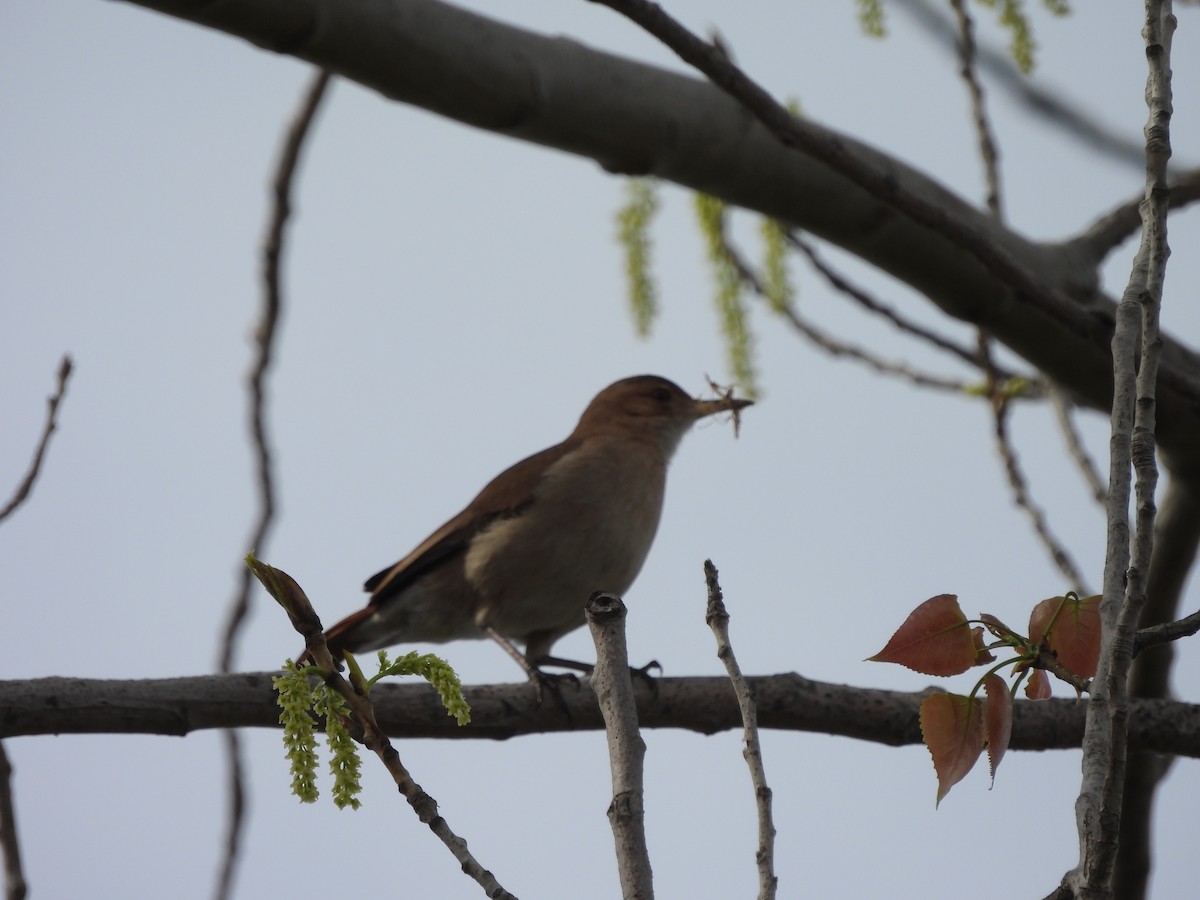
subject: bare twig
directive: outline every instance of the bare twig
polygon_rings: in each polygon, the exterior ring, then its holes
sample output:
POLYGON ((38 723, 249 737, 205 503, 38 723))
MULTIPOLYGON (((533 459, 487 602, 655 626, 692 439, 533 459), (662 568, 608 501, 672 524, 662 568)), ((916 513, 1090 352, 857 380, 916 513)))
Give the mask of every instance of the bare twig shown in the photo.
POLYGON ((5 878, 5 900, 24 900, 28 891, 23 869, 13 801, 12 775, 13 771, 3 744, 0 742, 0 851, 3 855, 5 878))
MULTIPOLYGON (((1069 252, 1082 251, 1093 265, 1097 265, 1125 240, 1138 232, 1141 226, 1139 207, 1145 198, 1140 196, 1118 206, 1098 219, 1084 233, 1065 244, 1069 252)), ((1169 197, 1167 201, 1170 209, 1179 209, 1200 200, 1200 167, 1182 172, 1172 178, 1168 183, 1169 197)))
MULTIPOLYGON (((1089 152, 1098 153, 1127 164, 1142 165, 1143 149, 1139 143, 1113 131, 1083 112, 1081 104, 1073 98, 1064 97, 1042 87, 1021 72, 1013 62, 1011 54, 983 46, 976 52, 979 68, 987 72, 994 83, 1003 88, 1032 114, 1041 117, 1047 125, 1072 137, 1089 152)), ((949 49, 957 45, 956 27, 942 13, 943 3, 929 0, 895 0, 896 5, 907 10, 917 23, 949 49)))
MULTIPOLYGON (((981 328, 977 337, 977 350, 986 376, 986 391, 993 414, 993 430, 997 450, 1006 472, 1015 504, 1026 513, 1037 535, 1073 589, 1089 593, 1078 569, 1064 546, 1051 532, 1044 513, 1032 500, 1016 449, 1009 437, 1007 419, 1010 406, 1010 396, 994 361, 991 336, 981 328)), ((949 0, 958 26, 958 49, 960 72, 969 94, 981 160, 984 168, 988 210, 997 221, 1004 221, 997 145, 987 111, 983 90, 975 72, 977 50, 975 42, 973 22, 963 0, 949 0)))
MULTIPOLYGON (((919 371, 905 363, 885 360, 867 350, 829 335, 798 312, 793 303, 772 301, 763 281, 728 238, 723 216, 720 227, 721 250, 741 280, 757 295, 771 303, 772 308, 781 314, 800 335, 831 356, 848 358, 860 362, 877 373, 902 378, 917 386, 963 394, 969 388, 965 382, 919 371)), ((832 285, 856 292, 855 298, 899 324, 898 316, 855 289, 825 266, 823 272, 832 285)), ((815 252, 805 248, 805 242, 790 234, 786 237, 791 245, 805 250, 813 260, 815 252)), ((820 271, 823 264, 818 261, 813 263, 820 271)), ((917 334, 917 326, 911 326, 911 333, 917 334)))
POLYGON ((913 222, 926 227, 975 259, 1008 290, 1016 303, 1032 303, 1049 321, 1066 323, 1077 314, 1077 307, 1066 294, 1029 270, 1009 251, 976 224, 953 212, 943 203, 909 188, 884 167, 851 153, 848 146, 840 136, 807 127, 732 61, 718 48, 698 37, 650 0, 590 0, 610 8, 633 21, 706 76, 717 87, 729 95, 786 146, 791 147, 823 163, 913 222))
MULTIPOLYGON (((311 80, 285 139, 273 183, 274 200, 263 252, 264 293, 261 317, 255 332, 258 352, 247 382, 251 397, 250 428, 255 447, 260 506, 259 516, 251 534, 249 546, 261 551, 272 521, 275 505, 274 479, 266 420, 266 375, 272 364, 276 328, 283 302, 281 267, 287 223, 291 213, 291 191, 302 148, 331 77, 327 71, 318 71, 311 80)), ((228 616, 223 638, 219 666, 221 671, 231 671, 236 637, 249 608, 251 577, 243 568, 242 584, 228 616)))
POLYGON ((308 651, 317 666, 324 670, 326 684, 344 698, 356 722, 362 729, 362 744, 380 758, 401 793, 417 815, 452 853, 466 875, 476 881, 493 900, 516 900, 468 850, 466 841, 455 834, 439 813, 437 802, 413 780, 390 741, 378 724, 374 706, 360 683, 353 685, 342 676, 328 646, 320 620, 303 590, 289 575, 253 559, 248 567, 286 611, 293 626, 303 637, 308 651))
POLYGON ((55 392, 47 401, 47 415, 42 434, 36 448, 30 468, 12 496, 0 512, 0 521, 4 520, 16 510, 28 497, 36 481, 50 438, 57 426, 57 412, 59 404, 63 398, 72 369, 72 362, 69 356, 64 355, 60 363, 57 374, 57 386, 55 392))
POLYGON ((1076 806, 1080 848, 1079 864, 1063 880, 1079 900, 1111 897, 1113 874, 1118 850, 1128 743, 1127 731, 1130 701, 1127 682, 1138 621, 1145 605, 1155 517, 1155 392, 1161 343, 1158 327, 1164 273, 1169 250, 1166 238, 1168 195, 1166 172, 1170 151, 1169 125, 1171 112, 1170 52, 1175 23, 1170 0, 1147 0, 1143 34, 1149 71, 1147 79, 1146 176, 1142 238, 1117 315, 1112 345, 1114 381, 1104 596, 1101 604, 1102 640, 1099 663, 1087 709, 1081 790, 1076 806), (1131 542, 1128 523, 1131 469, 1136 473, 1135 532, 1131 542))
POLYGON ((758 824, 758 846, 756 857, 759 879, 759 900, 772 900, 777 894, 778 879, 774 871, 774 844, 776 832, 772 814, 772 791, 766 779, 759 736, 757 708, 752 691, 737 662, 729 637, 729 616, 724 603, 717 570, 711 560, 706 560, 704 565, 707 593, 706 621, 713 633, 717 643, 718 658, 723 662, 736 696, 743 724, 744 756, 750 771, 756 804, 758 824))
MULTIPOLYGON (((1056 566, 1066 579, 1071 589, 1089 596, 1092 592, 1086 587, 1087 583, 1068 551, 1051 530, 1042 509, 1034 503, 1028 488, 1028 483, 1016 451, 1009 437, 1008 428, 1009 398, 1002 385, 994 374, 989 373, 987 391, 993 411, 993 430, 997 451, 1004 466, 1014 501, 1027 516, 1035 532, 1056 566)), ((981 331, 979 345, 982 354, 990 355, 990 342, 981 331)))
POLYGON ((1135 655, 1150 647, 1191 636, 1200 631, 1200 610, 1179 620, 1141 629, 1137 632, 1134 648, 1135 655))
POLYGON ((1047 390, 1069 454, 1081 472, 1096 502, 1103 507, 1107 498, 1107 490, 1096 465, 1086 448, 1072 418, 1072 404, 1065 391, 1060 387, 1052 383, 1047 390))
POLYGON ((604 721, 609 752, 613 789, 608 815, 614 838, 622 895, 627 900, 650 900, 653 896, 652 872, 645 832, 644 787, 644 768, 645 744, 640 734, 636 703, 628 660, 625 633, 626 607, 620 598, 607 593, 595 593, 589 599, 585 609, 587 623, 597 650, 597 661, 591 680, 604 721))
MULTIPOLYGON (((818 252, 814 244, 794 232, 788 232, 787 239, 790 245, 803 253, 813 267, 834 288, 856 302, 871 313, 878 315, 892 323, 898 330, 921 340, 956 357, 979 370, 985 370, 985 365, 978 352, 967 348, 907 319, 848 280, 833 269, 818 252)), ((1019 377, 1014 373, 1000 369, 1001 375, 1008 380, 1019 377)), ((1032 395, 1037 395, 1035 379, 1027 378, 1034 388, 1032 395)))
POLYGON ((878 374, 896 377, 908 381, 914 385, 954 393, 965 393, 969 387, 966 382, 922 372, 902 362, 885 360, 862 348, 830 336, 799 313, 792 304, 782 309, 782 314, 796 331, 816 346, 833 357, 842 357, 858 361, 878 374))
MULTIPOLYGON (((303 145, 330 79, 328 71, 318 71, 311 80, 285 139, 273 183, 274 203, 264 248, 264 288, 261 318, 255 333, 258 353, 248 380, 250 396, 250 429, 254 445, 259 497, 259 514, 251 532, 249 547, 262 551, 273 521, 275 506, 274 480, 266 420, 266 376, 273 360, 273 347, 282 301, 281 268, 286 226, 291 210, 291 190, 303 145)), ((226 756, 229 762, 229 810, 222 858, 214 894, 215 900, 226 900, 231 894, 241 840, 245 809, 241 754, 238 735, 230 730, 225 736, 226 756)), ((237 638, 249 611, 252 579, 248 569, 242 565, 239 574, 239 583, 228 612, 221 640, 218 665, 221 672, 232 672, 237 638)))
POLYGON ((957 44, 961 76, 968 88, 981 159, 983 163, 987 188, 986 204, 994 217, 1003 221, 1002 198, 999 170, 999 157, 996 140, 988 117, 982 86, 976 76, 975 67, 977 51, 974 35, 973 22, 963 0, 949 0, 954 12, 958 28, 958 40, 957 44))

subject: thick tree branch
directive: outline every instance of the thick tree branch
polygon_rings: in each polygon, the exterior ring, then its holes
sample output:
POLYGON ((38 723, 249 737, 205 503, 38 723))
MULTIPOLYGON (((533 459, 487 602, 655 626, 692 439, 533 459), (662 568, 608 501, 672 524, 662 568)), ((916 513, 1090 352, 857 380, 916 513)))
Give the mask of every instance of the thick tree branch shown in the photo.
MULTIPOLYGON (((183 735, 210 728, 279 727, 270 672, 139 680, 63 678, 0 681, 0 738, 28 735, 77 733, 183 735)), ((554 703, 538 704, 526 682, 463 687, 472 711, 472 724, 461 728, 449 717, 433 689, 424 684, 376 684, 371 693, 380 727, 390 736, 467 739, 505 739, 537 733, 599 730, 603 724, 593 691, 583 682, 579 691, 563 691, 565 710, 554 703)), ((919 705, 927 694, 854 687, 814 681, 791 673, 747 678, 757 703, 759 727, 832 734, 893 746, 920 744, 919 705)), ((744 727, 734 694, 725 677, 660 678, 654 687, 636 684, 639 722, 643 728, 680 728, 707 734, 744 727)), ((1200 705, 1159 699, 1132 701, 1130 725, 1131 746, 1200 759, 1200 705)), ((1013 750, 1076 749, 1082 739, 1085 705, 1072 700, 1020 701, 1016 703, 1012 745, 1013 750)))
MULTIPOLYGON (((1092 257, 1063 245, 1039 245, 1002 226, 931 179, 895 159, 812 122, 786 119, 788 129, 842 164, 787 147, 734 100, 706 82, 601 53, 569 40, 544 37, 428 0, 245 0, 236 4, 214 4, 200 0, 136 0, 140 4, 240 36, 264 48, 300 57, 399 100, 485 129, 592 158, 611 171, 653 175, 773 217, 838 244, 924 293, 950 316, 979 325, 1094 408, 1108 409, 1112 400, 1109 348, 1115 305, 1097 292, 1099 275, 1092 257), (933 218, 920 221, 898 198, 909 198, 933 218), (844 172, 870 173, 869 191, 844 172)), ((1160 375, 1160 439, 1178 472, 1200 470, 1200 359, 1176 342, 1166 341, 1160 375)))

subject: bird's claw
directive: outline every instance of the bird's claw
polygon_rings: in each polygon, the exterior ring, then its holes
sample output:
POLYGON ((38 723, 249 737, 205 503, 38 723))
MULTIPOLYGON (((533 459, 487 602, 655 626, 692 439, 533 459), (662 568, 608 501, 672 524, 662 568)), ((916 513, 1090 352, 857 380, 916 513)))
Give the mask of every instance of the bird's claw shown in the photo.
POLYGON ((535 689, 536 703, 541 706, 546 692, 552 694, 560 708, 570 719, 570 711, 562 692, 562 684, 567 683, 572 684, 578 693, 580 687, 579 678, 573 673, 547 673, 539 669, 534 669, 530 674, 530 681, 535 689))
POLYGON ((655 698, 658 698, 659 688, 659 679, 651 674, 651 670, 656 669, 660 677, 663 673, 663 668, 657 660, 652 660, 640 668, 630 668, 630 672, 632 677, 643 681, 651 690, 655 698))

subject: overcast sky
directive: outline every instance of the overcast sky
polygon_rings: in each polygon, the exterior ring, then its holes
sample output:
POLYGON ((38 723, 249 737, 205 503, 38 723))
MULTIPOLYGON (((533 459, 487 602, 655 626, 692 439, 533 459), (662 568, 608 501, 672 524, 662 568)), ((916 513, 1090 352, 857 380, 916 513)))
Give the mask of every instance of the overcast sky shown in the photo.
MULTIPOLYGON (((7 0, 0 9, 0 483, 15 484, 27 466, 61 354, 77 364, 45 470, 29 503, 0 530, 3 676, 158 677, 209 672, 255 509, 243 387, 260 296, 258 255, 277 145, 310 73, 301 63, 133 6, 92 0, 7 0)), ((652 371, 700 394, 706 373, 729 380, 703 251, 686 193, 668 187, 654 247, 664 313, 647 341, 634 335, 613 230, 623 185, 591 162, 475 131, 336 81, 307 148, 286 264, 287 299, 270 390, 281 516, 261 556, 299 578, 328 622, 362 605, 362 579, 404 555, 505 466, 564 437, 593 393, 617 378, 652 371)), ((862 660, 879 649, 913 606, 937 592, 959 593, 966 609, 1023 624, 1030 605, 1067 588, 1011 502, 982 402, 921 392, 826 358, 759 308, 753 318, 764 399, 745 415, 740 440, 725 423, 705 423, 684 441, 673 468, 657 544, 628 598, 630 657, 659 660, 670 677, 721 672, 704 619, 703 559, 719 566, 742 669, 914 691, 931 679, 862 660)), ((1079 753, 1009 753, 991 792, 984 770, 971 773, 934 812, 935 778, 924 747, 898 750, 819 735, 766 732, 763 755, 775 796, 780 896, 1043 896, 1075 862, 1079 753)), ((32 896, 208 897, 226 815, 219 734, 186 737, 41 737, 8 740, 32 896)), ((810 117, 895 153, 976 202, 984 192, 956 62, 895 9, 886 42, 861 35, 852 3, 702 2, 681 9, 695 29, 717 26, 744 66, 779 96, 797 96, 810 117)), ((603 736, 596 732, 490 741, 402 741, 400 755, 477 857, 517 896, 599 899, 618 895, 608 822, 609 772, 603 736)), ((251 786, 249 828, 237 897, 270 898, 337 891, 463 898, 480 895, 367 759, 363 811, 295 803, 277 731, 246 733, 251 786)), ((749 897, 755 892, 753 802, 737 734, 647 733, 647 825, 660 897, 749 897)), ((990 91, 1012 225, 1034 239, 1066 238, 1141 189, 1143 175, 1035 122, 1002 91, 990 91)), ((1036 81, 1135 142, 1146 117, 1139 5, 1101 0, 1060 21, 1029 4, 1041 47, 1036 81)), ((1049 409, 1020 407, 1011 422, 1037 499, 1096 587, 1103 562, 1103 517, 1065 456, 1049 409)), ((587 2, 467 3, 501 19, 671 68, 683 67, 627 21, 587 2)), ((1176 765, 1159 798, 1156 897, 1181 897, 1200 881, 1193 826, 1200 776, 1188 759, 1176 765)), ((796 262, 801 308, 836 334, 947 374, 960 370, 851 310, 796 262)), ((1194 347, 1200 344, 1196 211, 1173 218, 1164 327, 1194 347)), ((1176 155, 1200 159, 1198 14, 1183 8, 1174 50, 1176 155)), ((298 638, 264 594, 258 594, 237 667, 259 672, 298 652, 298 638)), ((517 680, 514 664, 490 643, 441 647, 467 683, 517 680)), ((928 322, 927 303, 887 278, 858 268, 857 277, 889 302, 928 322)), ((1195 700, 1200 667, 1189 651, 1174 676, 1178 696, 1195 700)), ((1080 419, 1095 454, 1106 453, 1106 419, 1090 413, 1080 419)), ((1110 260, 1108 289, 1118 294, 1130 269, 1130 245, 1110 260)), ((584 630, 555 647, 565 657, 594 656, 584 630)), ((980 39, 1002 47, 1006 38, 987 20, 980 39)))

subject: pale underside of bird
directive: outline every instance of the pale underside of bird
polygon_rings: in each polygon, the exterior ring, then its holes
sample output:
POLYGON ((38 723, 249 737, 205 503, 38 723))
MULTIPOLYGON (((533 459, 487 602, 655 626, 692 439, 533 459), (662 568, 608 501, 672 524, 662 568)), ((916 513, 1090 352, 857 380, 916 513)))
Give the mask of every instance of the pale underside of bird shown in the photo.
POLYGON ((591 401, 573 432, 563 442, 520 461, 497 476, 459 513, 431 534, 403 559, 369 578, 363 587, 372 594, 366 606, 327 629, 330 648, 336 653, 369 651, 403 643, 441 642, 492 637, 534 678, 544 664, 587 670, 587 665, 550 656, 555 640, 584 624, 586 600, 597 590, 623 597, 641 570, 657 530, 663 503, 668 463, 684 434, 696 420, 721 411, 737 412, 751 403, 726 393, 714 400, 695 400, 672 382, 655 375, 626 378, 605 388, 591 401), (524 645, 524 655, 512 643, 524 645))

